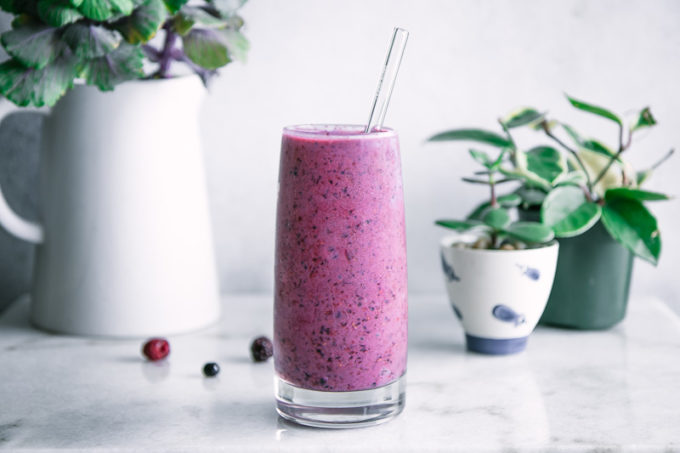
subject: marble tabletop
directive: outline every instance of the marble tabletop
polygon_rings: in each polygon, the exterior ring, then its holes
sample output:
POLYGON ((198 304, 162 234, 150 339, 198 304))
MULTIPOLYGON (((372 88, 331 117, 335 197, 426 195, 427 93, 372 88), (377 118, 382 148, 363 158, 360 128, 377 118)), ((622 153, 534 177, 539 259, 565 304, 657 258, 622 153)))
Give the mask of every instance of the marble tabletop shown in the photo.
POLYGON ((224 296, 224 315, 220 324, 197 333, 170 337, 172 355, 162 363, 145 362, 139 354, 141 341, 82 338, 45 334, 28 325, 28 298, 17 301, 0 318, 0 448, 14 451, 63 449, 73 451, 270 451, 293 452, 373 451, 680 451, 680 319, 659 300, 638 298, 631 301, 628 317, 622 324, 605 332, 578 332, 539 327, 532 336, 526 351, 515 356, 491 357, 465 352, 462 332, 443 294, 410 297, 410 340, 406 411, 389 423, 375 427, 350 430, 325 430, 299 427, 276 416, 273 398, 273 363, 252 364, 248 350, 252 337, 272 332, 272 297, 252 295, 224 296), (207 361, 219 361, 223 371, 214 379, 202 378, 201 367, 207 361))

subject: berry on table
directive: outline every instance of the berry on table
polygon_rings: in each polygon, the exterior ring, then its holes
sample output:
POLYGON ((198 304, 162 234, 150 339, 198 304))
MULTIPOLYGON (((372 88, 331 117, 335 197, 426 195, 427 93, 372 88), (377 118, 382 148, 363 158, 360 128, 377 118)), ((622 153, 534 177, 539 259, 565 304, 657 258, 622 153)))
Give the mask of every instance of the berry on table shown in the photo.
POLYGON ((260 336, 253 341, 251 345, 251 356, 254 362, 265 362, 268 358, 273 356, 273 346, 272 342, 268 338, 264 336, 260 336))
POLYGON ((203 370, 203 374, 207 377, 213 377, 220 373, 220 368, 218 364, 214 362, 209 362, 204 365, 203 370))
POLYGON ((170 348, 169 344, 167 340, 163 338, 150 338, 144 345, 142 351, 143 355, 150 361, 157 361, 163 359, 168 356, 170 352, 170 348))

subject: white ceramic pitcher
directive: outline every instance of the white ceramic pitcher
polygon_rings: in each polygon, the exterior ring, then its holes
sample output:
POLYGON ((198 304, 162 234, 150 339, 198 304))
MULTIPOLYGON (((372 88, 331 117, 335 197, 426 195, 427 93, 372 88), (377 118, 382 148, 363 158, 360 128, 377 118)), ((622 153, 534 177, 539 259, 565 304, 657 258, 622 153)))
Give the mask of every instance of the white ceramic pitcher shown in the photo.
MULTIPOLYGON (((205 90, 197 77, 188 76, 160 81, 133 81, 118 86, 114 92, 103 93, 94 87, 79 85, 67 93, 45 117, 42 139, 40 178, 41 225, 23 220, 12 211, 0 193, 0 223, 12 234, 37 245, 33 284, 31 317, 34 324, 47 330, 71 334, 134 337, 171 334, 198 329, 216 321, 219 316, 218 287, 198 124, 198 112, 205 90)), ((2 100, 3 109, 10 110, 8 101, 2 100)))

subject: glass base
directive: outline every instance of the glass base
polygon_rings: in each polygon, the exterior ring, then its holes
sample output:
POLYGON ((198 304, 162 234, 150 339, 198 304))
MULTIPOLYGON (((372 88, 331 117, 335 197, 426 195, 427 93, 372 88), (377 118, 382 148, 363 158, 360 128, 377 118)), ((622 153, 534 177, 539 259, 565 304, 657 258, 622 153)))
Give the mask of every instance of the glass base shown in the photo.
POLYGON ((404 409, 406 379, 405 374, 396 381, 383 387, 366 390, 342 392, 327 392, 303 389, 295 386, 275 376, 277 411, 281 417, 302 425, 324 428, 353 428, 370 426, 386 422, 400 413, 404 409))

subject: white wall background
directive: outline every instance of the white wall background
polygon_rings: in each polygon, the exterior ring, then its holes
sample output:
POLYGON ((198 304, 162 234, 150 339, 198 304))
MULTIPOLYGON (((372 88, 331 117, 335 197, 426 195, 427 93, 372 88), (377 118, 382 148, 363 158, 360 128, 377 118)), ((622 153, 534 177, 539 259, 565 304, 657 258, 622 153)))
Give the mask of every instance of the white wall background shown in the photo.
MULTIPOLYGON (((221 279, 224 291, 271 291, 273 280, 274 227, 280 131, 283 125, 312 122, 365 122, 393 26, 398 25, 412 32, 386 123, 400 132, 406 196, 410 291, 415 292, 444 291, 437 258, 437 242, 443 232, 433 225, 434 218, 462 216, 485 194, 483 187, 466 185, 458 179, 474 169, 463 144, 424 144, 426 137, 447 128, 467 126, 496 127, 496 118, 517 106, 528 105, 551 111, 587 133, 604 135, 613 145, 616 129, 610 123, 570 109, 562 92, 624 112, 650 105, 660 125, 637 141, 627 158, 644 168, 672 147, 680 148, 680 1, 571 0, 567 1, 387 0, 251 0, 243 11, 252 48, 247 65, 230 65, 214 83, 201 116, 221 279)), ((637 260, 633 291, 654 293, 679 306, 680 216, 677 200, 652 206, 660 221, 663 240, 662 258, 658 269, 637 260)), ((680 195, 680 155, 659 170, 647 187, 680 195)))
MULTIPOLYGON (((438 239, 445 232, 432 225, 435 218, 462 216, 486 193, 482 187, 465 185, 458 179, 474 169, 463 144, 425 144, 427 136, 448 128, 468 126, 496 127, 496 118, 517 106, 529 105, 552 112, 587 133, 603 135, 613 144, 616 129, 606 121, 572 110, 562 96, 563 92, 624 112, 650 105, 660 125, 636 141, 628 159, 644 168, 672 147, 680 148, 680 1, 676 0, 483 0, 250 0, 243 11, 252 48, 247 65, 231 64, 213 84, 201 115, 201 120, 222 289, 231 292, 272 292, 273 280, 274 231, 280 132, 284 125, 313 122, 362 123, 366 119, 393 26, 405 27, 412 33, 386 122, 400 132, 406 196, 410 291, 415 292, 444 292, 437 256, 438 239)), ((652 206, 660 221, 663 240, 662 260, 657 269, 637 260, 633 292, 658 294, 680 311, 680 283, 676 273, 680 266, 680 211, 677 200, 652 206)), ((647 187, 680 195, 680 155, 660 169, 647 187)), ((3 15, 3 29, 10 18, 3 15)))

